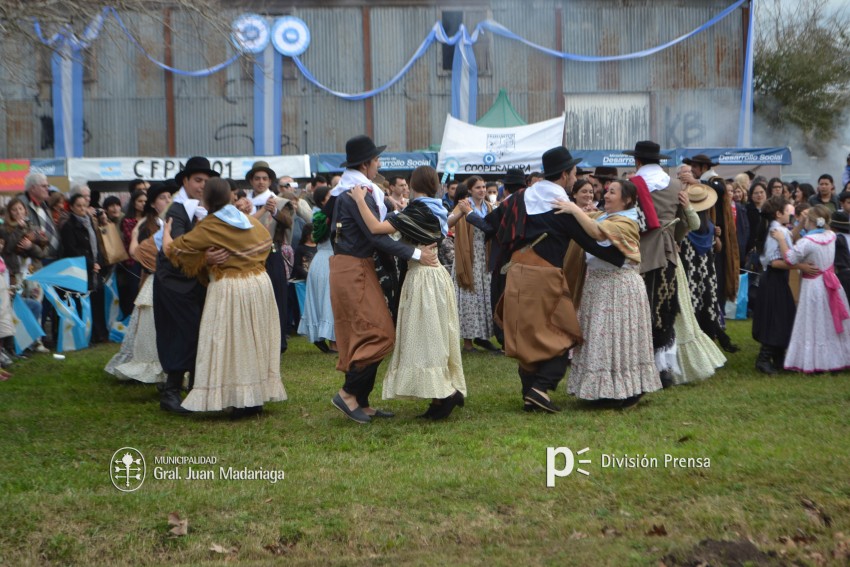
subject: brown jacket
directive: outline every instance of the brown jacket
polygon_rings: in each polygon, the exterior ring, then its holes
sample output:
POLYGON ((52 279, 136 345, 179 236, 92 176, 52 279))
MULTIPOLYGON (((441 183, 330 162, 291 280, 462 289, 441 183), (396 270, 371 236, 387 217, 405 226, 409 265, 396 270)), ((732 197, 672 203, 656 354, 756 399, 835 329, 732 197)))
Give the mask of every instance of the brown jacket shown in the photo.
POLYGON ((678 195, 681 190, 681 183, 672 177, 667 188, 652 192, 651 195, 661 227, 641 235, 640 244, 641 263, 640 270, 641 274, 666 266, 668 261, 678 266, 678 252, 676 243, 682 239, 688 231, 687 222, 683 208, 678 204, 678 195), (668 229, 663 228, 675 218, 680 220, 674 225, 668 229))

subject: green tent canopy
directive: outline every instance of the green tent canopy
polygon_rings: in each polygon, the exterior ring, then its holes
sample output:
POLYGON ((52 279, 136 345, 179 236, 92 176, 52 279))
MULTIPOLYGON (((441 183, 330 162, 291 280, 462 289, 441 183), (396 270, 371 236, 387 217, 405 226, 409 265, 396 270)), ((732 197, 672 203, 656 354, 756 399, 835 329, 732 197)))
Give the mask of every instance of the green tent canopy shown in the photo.
POLYGON ((505 89, 500 89, 495 101, 488 111, 476 122, 477 126, 493 128, 503 128, 525 125, 528 123, 519 116, 509 100, 505 89))
MULTIPOLYGON (((493 104, 487 112, 476 122, 476 126, 492 128, 504 128, 525 125, 528 123, 519 116, 509 100, 506 90, 501 88, 493 104)), ((414 150, 418 152, 440 152, 440 144, 432 144, 426 148, 414 150)))

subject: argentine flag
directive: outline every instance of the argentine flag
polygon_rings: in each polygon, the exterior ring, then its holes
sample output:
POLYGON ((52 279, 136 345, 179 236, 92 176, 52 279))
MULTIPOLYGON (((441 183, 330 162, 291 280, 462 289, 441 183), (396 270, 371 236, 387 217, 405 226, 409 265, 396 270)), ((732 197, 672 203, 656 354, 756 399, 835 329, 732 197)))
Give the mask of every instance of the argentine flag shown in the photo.
POLYGON ((109 337, 111 341, 119 343, 123 341, 124 332, 129 321, 129 317, 124 315, 120 308, 119 298, 115 270, 104 284, 104 294, 106 321, 106 325, 109 330, 109 337))
POLYGON ((41 337, 45 335, 44 331, 23 299, 20 295, 15 295, 12 305, 13 311, 12 318, 15 330, 14 340, 15 350, 18 355, 22 354, 25 349, 29 347, 41 337))
MULTIPOLYGON (((59 329, 56 349, 59 353, 88 347, 88 341, 86 335, 86 325, 79 315, 73 298, 67 295, 64 301, 50 284, 41 284, 45 295, 54 307, 59 317, 59 329)), ((89 317, 88 326, 91 326, 90 305, 89 297, 81 298, 82 305, 84 298, 89 306, 89 317)))
POLYGON ((88 274, 84 257, 80 257, 64 258, 53 262, 32 274, 27 277, 30 281, 34 281, 44 285, 55 286, 64 289, 82 293, 88 292, 88 274))

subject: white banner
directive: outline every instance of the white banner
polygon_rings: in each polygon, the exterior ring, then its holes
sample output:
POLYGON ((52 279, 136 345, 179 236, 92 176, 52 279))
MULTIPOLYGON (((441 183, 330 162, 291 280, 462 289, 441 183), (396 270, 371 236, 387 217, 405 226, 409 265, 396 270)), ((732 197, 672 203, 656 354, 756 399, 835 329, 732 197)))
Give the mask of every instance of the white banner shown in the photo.
MULTIPOLYGON (((148 157, 118 158, 72 158, 67 160, 68 177, 74 182, 103 181, 127 181, 138 178, 152 181, 156 181, 174 178, 189 158, 148 157)), ((266 161, 279 177, 288 176, 299 178, 310 177, 309 155, 289 156, 229 157, 210 157, 211 168, 220 173, 222 177, 243 180, 255 161, 266 161)))
POLYGON ((487 128, 465 123, 448 115, 446 121, 441 148, 439 153, 437 170, 451 174, 502 174, 509 168, 520 168, 527 173, 542 170, 542 154, 549 149, 563 144, 565 115, 550 120, 527 125, 504 128, 487 128))

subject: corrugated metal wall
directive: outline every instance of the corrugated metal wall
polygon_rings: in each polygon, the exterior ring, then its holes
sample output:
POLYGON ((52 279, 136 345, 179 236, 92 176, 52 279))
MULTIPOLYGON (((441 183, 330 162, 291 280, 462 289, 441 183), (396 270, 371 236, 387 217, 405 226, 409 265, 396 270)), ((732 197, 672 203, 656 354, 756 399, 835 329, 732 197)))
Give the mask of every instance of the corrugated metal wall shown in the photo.
MULTIPOLYGON (((742 17, 739 9, 716 26, 676 46, 646 58, 610 63, 564 62, 498 35, 482 38, 477 55, 480 69, 478 115, 485 113, 501 88, 505 88, 518 113, 531 123, 553 117, 566 107, 568 113, 567 145, 588 149, 627 145, 649 136, 665 146, 719 146, 735 144, 743 57, 742 17), (647 101, 638 109, 635 100, 647 101)), ((488 16, 535 43, 555 49, 560 35, 563 50, 590 55, 627 53, 654 47, 698 27, 729 5, 729 0, 534 0, 527 2, 492 0, 488 7, 479 5, 464 11, 464 24, 471 29, 488 16)), ((85 85, 85 156, 166 155, 167 139, 165 73, 141 55, 110 18, 89 56, 96 64, 85 85)), ((312 43, 301 59, 318 80, 334 90, 352 93, 366 89, 363 14, 369 14, 372 88, 385 84, 408 60, 445 9, 464 10, 444 4, 357 7, 347 1, 343 6, 289 7, 284 10, 307 21, 312 43)), ((174 76, 177 155, 253 155, 253 80, 251 63, 245 59, 206 79, 174 76)), ((441 47, 434 45, 393 88, 371 99, 375 141, 398 151, 419 149, 441 141, 444 120, 451 106, 451 73, 442 69, 441 47)), ((342 151, 346 139, 367 130, 367 102, 342 100, 309 84, 289 61, 284 69, 281 148, 284 154, 342 151)), ((3 79, 7 70, 1 69, 0 157, 50 157, 54 149, 44 144, 53 133, 44 131, 52 118, 49 71, 41 63, 40 80, 28 88, 3 79)), ((173 14, 174 65, 180 69, 202 69, 230 58, 234 50, 225 36, 206 21, 178 13, 173 14)), ((153 58, 164 60, 162 15, 121 14, 128 27, 153 58)), ((27 53, 34 69, 40 69, 38 53, 27 53)), ((241 10, 221 14, 222 21, 229 23, 241 10)))

